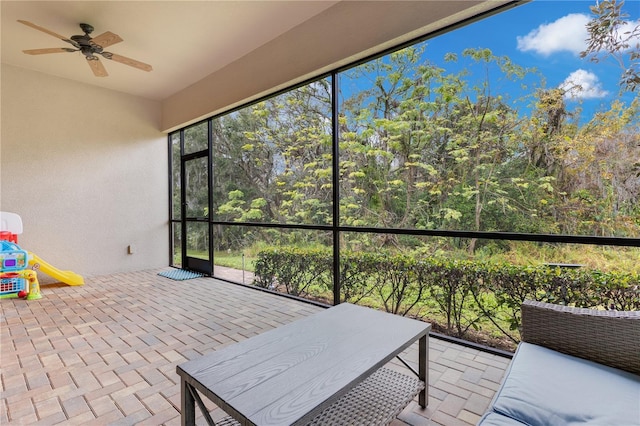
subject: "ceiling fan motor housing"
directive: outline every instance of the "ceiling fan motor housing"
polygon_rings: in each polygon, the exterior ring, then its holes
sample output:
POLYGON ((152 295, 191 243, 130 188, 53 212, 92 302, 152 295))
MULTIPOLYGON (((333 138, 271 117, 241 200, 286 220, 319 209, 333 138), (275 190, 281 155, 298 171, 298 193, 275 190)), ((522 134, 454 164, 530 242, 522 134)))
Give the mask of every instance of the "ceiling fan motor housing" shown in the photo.
POLYGON ((80 50, 86 57, 89 60, 95 60, 99 59, 93 55, 102 53, 103 49, 102 47, 92 41, 90 34, 94 31, 94 27, 89 24, 81 23, 80 26, 84 33, 86 34, 82 35, 77 35, 71 36, 71 40, 75 42, 80 50))

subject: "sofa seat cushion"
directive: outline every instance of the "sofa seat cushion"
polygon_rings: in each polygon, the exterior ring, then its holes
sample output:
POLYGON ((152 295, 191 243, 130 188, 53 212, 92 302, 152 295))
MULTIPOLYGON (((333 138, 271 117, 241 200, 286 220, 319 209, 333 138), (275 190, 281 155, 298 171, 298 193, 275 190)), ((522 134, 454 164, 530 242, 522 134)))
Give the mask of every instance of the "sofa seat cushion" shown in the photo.
POLYGON ((487 426, 524 426, 525 424, 519 421, 495 412, 486 412, 482 417, 478 423, 478 425, 487 426))
POLYGON ((527 425, 640 425, 640 376, 571 356, 540 346, 522 342, 518 348, 505 378, 492 403, 491 411, 518 421, 527 425))

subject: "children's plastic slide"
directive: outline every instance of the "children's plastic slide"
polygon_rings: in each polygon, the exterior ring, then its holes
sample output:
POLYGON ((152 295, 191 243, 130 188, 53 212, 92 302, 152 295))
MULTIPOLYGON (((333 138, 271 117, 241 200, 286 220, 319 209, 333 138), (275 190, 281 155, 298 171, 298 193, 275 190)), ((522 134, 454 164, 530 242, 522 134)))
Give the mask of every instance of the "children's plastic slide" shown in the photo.
POLYGON ((29 252, 29 260, 28 262, 30 267, 35 270, 39 270, 53 278, 72 286, 84 285, 84 281, 83 277, 71 271, 63 271, 56 268, 43 260, 33 253, 29 252))

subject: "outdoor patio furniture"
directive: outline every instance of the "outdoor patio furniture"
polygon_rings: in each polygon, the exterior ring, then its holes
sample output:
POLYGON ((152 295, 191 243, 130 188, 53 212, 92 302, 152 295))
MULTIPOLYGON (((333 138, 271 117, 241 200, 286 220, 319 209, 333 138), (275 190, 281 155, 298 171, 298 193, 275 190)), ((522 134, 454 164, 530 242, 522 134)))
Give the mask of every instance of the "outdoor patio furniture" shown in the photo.
POLYGON ((294 425, 349 424, 388 425, 417 394, 420 405, 425 407, 427 403, 428 335, 430 324, 355 305, 345 303, 224 348, 202 357, 177 366, 177 373, 181 376, 182 425, 192 425, 195 421, 195 402, 199 407, 209 424, 214 424, 199 395, 203 394, 230 415, 217 424, 294 425), (382 367, 417 340, 419 341, 419 355, 417 377, 408 376, 395 370, 382 367))
POLYGON ((640 425, 640 312, 610 311, 569 307, 539 302, 525 301, 522 307, 522 340, 500 387, 495 395, 487 413, 479 421, 478 425, 556 425, 579 424, 606 425, 640 425))

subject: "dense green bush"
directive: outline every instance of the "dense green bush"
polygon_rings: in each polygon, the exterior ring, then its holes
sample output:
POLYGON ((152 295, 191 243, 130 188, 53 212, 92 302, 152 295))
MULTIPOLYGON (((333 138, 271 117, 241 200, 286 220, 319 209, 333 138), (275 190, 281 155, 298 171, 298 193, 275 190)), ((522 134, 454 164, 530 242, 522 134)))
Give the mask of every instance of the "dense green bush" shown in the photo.
MULTIPOLYGON (((341 301, 378 307, 392 313, 432 319, 440 317, 448 333, 464 338, 471 329, 485 331, 489 329, 497 330, 514 342, 519 341, 520 307, 525 299, 575 306, 603 309, 640 310, 640 274, 596 271, 582 268, 570 269, 553 266, 518 266, 506 263, 482 262, 431 257, 426 258, 416 254, 404 254, 379 251, 375 252, 341 252, 340 286, 341 301)), ((332 252, 327 249, 305 249, 294 247, 274 247, 259 252, 255 266, 255 286, 280 290, 296 296, 332 299, 332 252)))
POLYGON ((286 293, 294 296, 307 297, 313 295, 312 290, 319 288, 328 289, 332 288, 332 258, 329 251, 321 249, 304 249, 293 247, 274 247, 259 252, 255 263, 255 277, 254 284, 262 288, 279 289, 283 288, 286 293))

